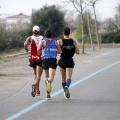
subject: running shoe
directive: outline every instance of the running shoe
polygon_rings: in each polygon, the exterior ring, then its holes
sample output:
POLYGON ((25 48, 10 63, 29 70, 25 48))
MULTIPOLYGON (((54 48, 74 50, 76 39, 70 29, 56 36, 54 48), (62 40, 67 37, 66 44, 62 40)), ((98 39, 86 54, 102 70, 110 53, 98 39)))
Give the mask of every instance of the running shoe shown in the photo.
POLYGON ((48 100, 52 99, 51 98, 50 92, 47 91, 46 98, 48 100))
POLYGON ((66 99, 70 98, 70 95, 68 86, 65 86, 64 89, 64 95, 66 99))
POLYGON ((36 96, 40 96, 40 90, 37 90, 36 88, 36 96))
POLYGON ((35 97, 36 93, 36 88, 34 83, 32 86, 32 92, 31 93, 32 97, 35 97))
POLYGON ((53 91, 52 90, 51 84, 47 79, 45 82, 46 86, 46 90, 49 92, 53 91))

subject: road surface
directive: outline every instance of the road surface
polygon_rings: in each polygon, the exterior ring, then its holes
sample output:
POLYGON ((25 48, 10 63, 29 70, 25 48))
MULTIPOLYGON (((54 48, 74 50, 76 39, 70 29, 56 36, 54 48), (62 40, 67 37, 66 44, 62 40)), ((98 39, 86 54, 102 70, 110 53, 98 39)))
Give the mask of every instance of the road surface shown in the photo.
POLYGON ((64 99, 61 83, 61 78, 59 68, 57 68, 54 81, 52 85, 53 89, 51 94, 52 96, 51 100, 46 100, 45 97, 46 92, 45 91, 44 76, 44 72, 42 76, 40 85, 41 95, 35 97, 31 97, 31 86, 33 83, 33 73, 32 69, 28 66, 29 62, 28 61, 28 54, 13 58, 8 58, 0 62, 0 120, 120 120, 120 48, 113 49, 106 49, 96 52, 91 52, 89 51, 85 54, 75 55, 74 60, 75 58, 75 66, 72 79, 72 83, 70 87, 71 99, 64 99))

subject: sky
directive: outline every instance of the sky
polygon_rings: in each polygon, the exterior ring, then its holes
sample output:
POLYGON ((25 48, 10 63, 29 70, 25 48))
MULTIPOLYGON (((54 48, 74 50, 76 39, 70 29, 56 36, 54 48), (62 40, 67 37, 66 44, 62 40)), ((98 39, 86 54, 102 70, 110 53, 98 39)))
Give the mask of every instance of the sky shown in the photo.
MULTIPOLYGON (((41 8, 45 5, 50 5, 54 4, 56 5, 58 4, 60 0, 55 0, 58 1, 57 3, 52 0, 0 0, 0 14, 16 14, 23 13, 27 15, 31 15, 32 11, 32 9, 36 9, 36 10, 41 8)), ((116 7, 119 2, 120 4, 120 0, 101 0, 101 1, 97 3, 96 10, 96 11, 101 17, 101 19, 110 18, 108 17, 113 17, 116 11, 115 12, 115 7, 116 7)))

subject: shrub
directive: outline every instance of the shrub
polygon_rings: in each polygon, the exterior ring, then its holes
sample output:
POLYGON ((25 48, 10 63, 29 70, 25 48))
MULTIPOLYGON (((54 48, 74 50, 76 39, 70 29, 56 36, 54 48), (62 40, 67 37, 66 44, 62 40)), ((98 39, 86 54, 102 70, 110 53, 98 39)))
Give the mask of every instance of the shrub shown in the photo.
POLYGON ((0 53, 3 53, 5 51, 9 51, 11 49, 19 48, 23 48, 23 44, 25 40, 28 35, 26 28, 25 29, 15 28, 14 27, 9 29, 8 30, 5 24, 0 24, 0 44, 1 42, 0 47, 0 53))
POLYGON ((117 32, 105 34, 104 33, 101 37, 101 42, 104 43, 120 43, 120 31, 117 32))

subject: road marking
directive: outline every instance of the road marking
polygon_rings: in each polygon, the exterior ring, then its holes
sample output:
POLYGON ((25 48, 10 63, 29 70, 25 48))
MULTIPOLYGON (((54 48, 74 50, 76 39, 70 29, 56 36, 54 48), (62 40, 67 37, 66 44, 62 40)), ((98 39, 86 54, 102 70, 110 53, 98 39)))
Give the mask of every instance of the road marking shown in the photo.
MULTIPOLYGON (((44 99, 39 101, 40 102, 37 102, 30 106, 24 109, 13 115, 6 119, 4 120, 15 120, 13 119, 17 118, 22 115, 36 107, 41 104, 47 101, 45 98, 44 99)), ((119 63, 120 63, 120 61, 119 61, 117 62, 116 62, 105 67, 87 76, 83 78, 72 84, 71 84, 70 88, 74 87, 75 86, 88 79, 103 71, 119 63)), ((59 94, 63 92, 63 89, 60 90, 52 94, 51 97, 57 96, 59 94)))

